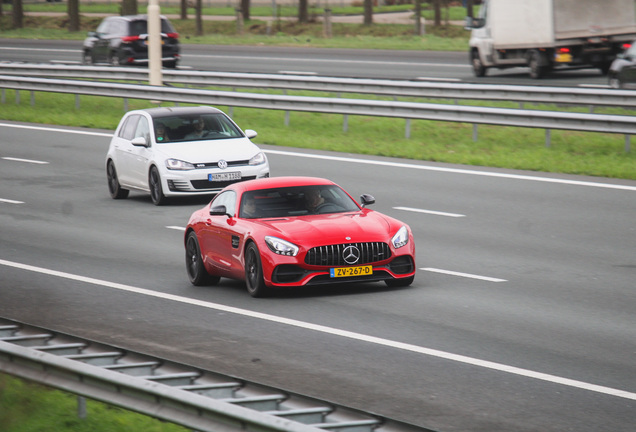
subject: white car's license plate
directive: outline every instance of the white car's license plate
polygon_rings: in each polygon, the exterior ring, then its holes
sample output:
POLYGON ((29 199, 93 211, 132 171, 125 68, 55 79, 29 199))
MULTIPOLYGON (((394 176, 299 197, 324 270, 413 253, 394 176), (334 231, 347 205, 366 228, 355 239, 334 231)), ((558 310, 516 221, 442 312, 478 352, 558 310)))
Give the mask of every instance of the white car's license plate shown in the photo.
POLYGON ((355 276, 370 275, 373 273, 372 266, 367 266, 350 267, 338 268, 334 268, 330 269, 330 275, 332 278, 337 277, 348 277, 355 276))
POLYGON ((209 174, 208 176, 208 180, 212 182, 228 181, 235 180, 240 180, 241 178, 241 173, 239 172, 227 172, 229 173, 209 174))

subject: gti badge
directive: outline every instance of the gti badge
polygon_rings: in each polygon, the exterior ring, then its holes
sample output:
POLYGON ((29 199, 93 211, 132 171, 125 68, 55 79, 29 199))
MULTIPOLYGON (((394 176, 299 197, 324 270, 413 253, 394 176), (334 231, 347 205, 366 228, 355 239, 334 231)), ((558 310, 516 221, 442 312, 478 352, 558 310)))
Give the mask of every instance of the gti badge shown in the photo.
POLYGON ((355 246, 351 245, 344 248, 343 253, 342 255, 345 262, 346 263, 350 265, 356 264, 360 259, 361 255, 360 250, 355 246))
POLYGON ((227 161, 223 160, 219 160, 218 164, 217 164, 220 169, 226 169, 228 166, 227 161))

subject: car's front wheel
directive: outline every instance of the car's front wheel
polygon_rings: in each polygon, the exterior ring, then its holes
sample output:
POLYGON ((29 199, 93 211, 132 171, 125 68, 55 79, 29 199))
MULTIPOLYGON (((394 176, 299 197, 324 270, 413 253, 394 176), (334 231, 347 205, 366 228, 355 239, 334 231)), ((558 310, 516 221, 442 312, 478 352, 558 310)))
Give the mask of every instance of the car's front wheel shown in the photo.
POLYGON ((122 188, 118 180, 117 173, 115 166, 112 160, 109 160, 107 164, 107 179, 110 196, 114 199, 123 199, 127 198, 129 194, 129 190, 122 188))
POLYGON ((265 297, 270 293, 264 281, 263 276, 262 264, 258 247, 254 243, 250 243, 247 247, 245 253, 245 275, 247 290, 252 297, 265 297))
POLYGON ((150 191, 151 199, 154 204, 158 206, 165 204, 166 198, 163 193, 161 178, 157 168, 153 166, 150 171, 149 176, 149 187, 150 191))
POLYGON ((185 256, 186 268, 189 280, 194 286, 211 285, 215 285, 220 281, 220 277, 211 275, 208 273, 204 266, 199 244, 195 232, 191 230, 186 239, 186 249, 185 256))

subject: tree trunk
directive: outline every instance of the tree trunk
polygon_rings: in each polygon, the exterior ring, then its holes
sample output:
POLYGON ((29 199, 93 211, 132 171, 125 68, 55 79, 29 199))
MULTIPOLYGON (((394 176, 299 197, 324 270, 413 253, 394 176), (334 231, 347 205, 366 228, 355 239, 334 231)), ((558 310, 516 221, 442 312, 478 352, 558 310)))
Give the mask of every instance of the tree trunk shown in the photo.
POLYGON ((243 20, 245 21, 250 20, 250 0, 242 0, 240 1, 241 7, 241 11, 243 16, 243 20))
POLYGON ((12 23, 14 29, 18 29, 23 28, 23 15, 22 0, 13 0, 12 7, 12 23))
POLYGON ((298 21, 300 23, 307 23, 308 21, 308 0, 299 0, 298 21))
POLYGON ((434 0, 434 24, 436 27, 441 25, 441 1, 443 0, 434 0))
POLYGON ((196 0, 195 12, 196 16, 196 34, 197 36, 201 36, 203 35, 202 14, 202 0, 196 0))
POLYGON ((467 16, 473 18, 474 16, 473 5, 474 7, 474 1, 472 0, 467 0, 466 9, 467 7, 467 16))
POLYGON ((134 15, 138 14, 138 5, 137 0, 122 0, 121 9, 121 14, 122 16, 129 15, 134 15))
POLYGON ((369 25, 373 24, 373 0, 364 0, 364 25, 369 25))
POLYGON ((188 9, 188 0, 180 0, 180 17, 182 20, 186 20, 188 16, 187 7, 188 9))
POLYGON ((69 20, 69 24, 68 28, 69 32, 76 32, 80 30, 79 4, 79 0, 68 0, 67 7, 67 11, 69 20))

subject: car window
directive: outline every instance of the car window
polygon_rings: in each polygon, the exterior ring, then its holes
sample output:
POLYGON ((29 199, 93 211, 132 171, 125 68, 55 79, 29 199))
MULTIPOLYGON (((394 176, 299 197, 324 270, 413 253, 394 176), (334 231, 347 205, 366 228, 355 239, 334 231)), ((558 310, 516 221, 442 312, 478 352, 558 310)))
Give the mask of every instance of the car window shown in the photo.
POLYGON ((211 205, 213 207, 223 205, 227 208, 226 209, 227 213, 231 216, 235 216, 236 198, 236 193, 233 191, 226 191, 216 196, 211 205))
POLYGON ((161 32, 164 33, 174 33, 176 32, 174 28, 168 20, 164 19, 162 19, 161 22, 161 32))
POLYGON ((135 132, 137 128, 137 125, 141 116, 132 114, 134 115, 129 115, 121 129, 120 128, 119 137, 128 140, 132 140, 135 135, 135 132))
POLYGON ((129 34, 135 36, 148 33, 147 26, 147 21, 143 20, 137 20, 139 21, 134 21, 130 22, 130 30, 129 34))
POLYGON ((224 113, 214 113, 210 114, 202 114, 158 117, 154 119, 155 123, 159 121, 165 125, 167 134, 171 143, 183 141, 228 139, 245 137, 242 132, 224 113))
POLYGON ((135 130, 134 138, 140 137, 144 137, 145 138, 147 143, 150 143, 150 131, 148 121, 145 117, 141 116, 140 117, 135 130))
POLYGON ((245 192, 242 196, 241 201, 240 217, 247 218, 264 218, 298 216, 314 214, 326 214, 358 211, 359 207, 342 189, 334 185, 309 186, 269 189, 245 192))

